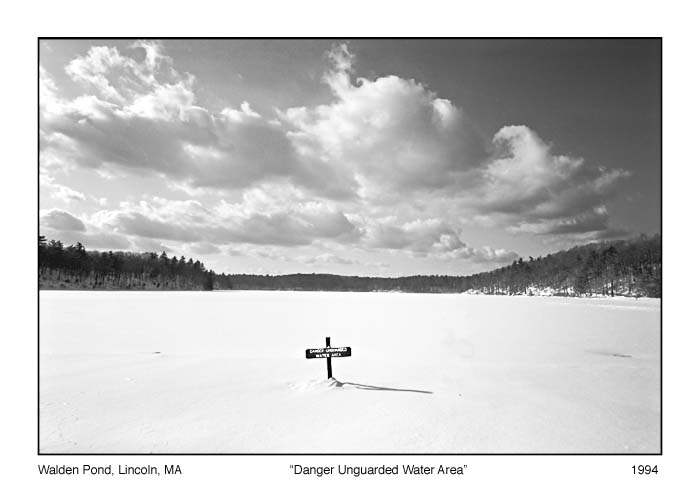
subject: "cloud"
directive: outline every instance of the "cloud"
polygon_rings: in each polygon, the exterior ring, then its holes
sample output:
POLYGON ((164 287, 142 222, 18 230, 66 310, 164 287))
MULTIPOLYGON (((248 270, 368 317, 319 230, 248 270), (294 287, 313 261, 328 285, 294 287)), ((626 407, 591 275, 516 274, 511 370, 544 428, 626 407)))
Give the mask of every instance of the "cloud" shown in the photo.
POLYGON ((395 218, 388 218, 378 224, 369 227, 367 243, 369 247, 401 250, 408 251, 419 257, 429 257, 444 260, 465 260, 477 263, 493 263, 498 264, 507 263, 519 257, 516 252, 504 249, 496 249, 486 246, 475 248, 468 245, 461 240, 459 233, 443 220, 437 219, 417 220, 400 225, 392 224, 395 218))
POLYGON ((180 183, 182 187, 237 190, 264 181, 290 182, 325 196, 346 197, 352 195, 352 175, 343 174, 319 157, 300 154, 288 136, 289 129, 276 120, 263 119, 245 100, 238 109, 228 107, 216 113, 197 105, 195 93, 196 78, 190 74, 182 74, 174 68, 172 59, 162 54, 162 47, 156 43, 137 43, 132 48, 141 50, 146 54, 139 60, 110 47, 94 47, 68 64, 66 71, 72 79, 83 86, 87 93, 73 99, 65 99, 59 95, 54 81, 45 69, 40 67, 41 168, 78 166, 108 171, 114 167, 134 173, 154 172, 180 183))
POLYGON ((475 248, 465 245, 458 248, 436 254, 436 257, 446 260, 453 260, 457 259, 466 260, 476 263, 482 263, 505 264, 512 262, 520 257, 517 252, 505 249, 496 249, 486 246, 475 248))
POLYGON ((208 243, 196 243, 189 246, 189 250, 196 254, 202 255, 206 255, 220 253, 220 248, 215 245, 208 243))
POLYGON ((132 237, 132 242, 136 251, 141 252, 153 252, 157 253, 165 251, 167 253, 172 252, 172 248, 167 245, 165 245, 159 241, 151 238, 136 237, 132 237))
POLYGON ((244 101, 239 110, 226 108, 217 116, 213 118, 213 131, 216 139, 205 146, 185 144, 184 150, 191 164, 188 182, 192 187, 239 189, 252 184, 267 182, 289 182, 325 196, 346 197, 352 195, 351 176, 342 176, 327 163, 313 155, 303 155, 297 151, 288 137, 286 129, 278 123, 274 123, 264 119, 244 101))
MULTIPOLYGON (((132 178, 154 174, 164 178, 168 189, 200 200, 175 200, 145 196, 141 202, 128 201, 80 219, 65 211, 53 210, 41 217, 43 226, 89 236, 96 244, 166 247, 160 242, 183 243, 179 246, 201 255, 220 252, 240 254, 239 245, 264 245, 276 247, 350 245, 368 252, 387 251, 449 261, 507 263, 518 255, 510 249, 469 245, 462 233, 469 222, 501 228, 514 235, 533 235, 542 239, 607 238, 623 233, 612 225, 607 203, 629 172, 619 169, 592 166, 581 158, 560 152, 526 125, 505 125, 486 144, 469 117, 469 108, 461 108, 420 81, 390 74, 368 79, 355 74, 355 56, 346 44, 335 45, 327 55, 328 67, 321 80, 330 90, 330 99, 323 104, 283 108, 253 108, 247 101, 215 111, 199 106, 197 77, 179 71, 160 43, 140 41, 127 48, 96 46, 67 63, 66 74, 85 92, 76 98, 63 95, 49 73, 40 66, 40 145, 41 195, 70 204, 86 201, 83 193, 56 182, 54 172, 78 167, 95 171, 104 177, 132 178)), ((332 253, 284 257, 296 262, 345 265, 356 262, 345 255, 332 253)))
POLYGON ((510 232, 558 235, 575 232, 600 231, 607 229, 609 217, 604 202, 615 190, 621 180, 628 177, 630 173, 624 170, 586 167, 583 158, 553 154, 552 145, 545 142, 530 128, 521 125, 504 127, 497 132, 493 138, 494 150, 493 157, 482 165, 476 174, 471 174, 472 182, 468 184, 463 203, 465 207, 474 209, 480 217, 496 225, 505 225, 510 232))
POLYGON ((578 245, 594 242, 624 239, 627 239, 635 235, 629 230, 624 228, 612 227, 606 223, 606 228, 598 229, 588 231, 570 232, 555 234, 546 234, 542 235, 543 243, 561 249, 566 249, 578 245))
POLYGON ((222 200, 213 208, 206 208, 197 200, 178 201, 155 197, 150 200, 137 203, 122 202, 119 209, 98 211, 91 219, 99 227, 126 235, 191 243, 203 242, 218 245, 234 243, 242 243, 268 245, 308 245, 319 239, 346 242, 360 233, 339 209, 321 202, 303 202, 282 204, 260 190, 255 194, 245 195, 242 202, 233 204, 222 200))
POLYGON ((161 250, 161 241, 171 241, 190 244, 183 247, 196 254, 205 255, 223 251, 231 255, 241 255, 240 248, 231 245, 256 245, 273 247, 274 251, 263 249, 245 250, 260 257, 291 262, 318 265, 359 265, 373 267, 386 267, 385 263, 370 263, 353 259, 330 252, 308 255, 291 256, 281 253, 279 248, 317 244, 327 249, 326 241, 340 246, 376 250, 405 251, 414 256, 427 257, 443 260, 464 260, 480 263, 484 262, 503 263, 518 257, 515 252, 487 247, 473 248, 462 241, 458 232, 445 221, 436 218, 415 220, 403 223, 394 217, 366 221, 363 225, 355 224, 341 211, 325 203, 305 200, 296 188, 267 187, 248 191, 239 203, 231 203, 221 200, 213 207, 206 207, 196 200, 171 200, 155 197, 135 203, 121 202, 119 209, 99 211, 91 216, 90 225, 99 231, 130 238, 141 248, 150 240, 149 250, 161 250))
POLYGON ((72 101, 58 103, 54 111, 43 113, 41 127, 43 132, 41 150, 45 168, 54 163, 65 167, 74 166, 103 170, 114 168, 140 173, 148 171, 160 173, 178 179, 184 179, 191 171, 191 164, 183 146, 183 141, 198 145, 206 144, 210 140, 209 131, 191 119, 161 121, 129 113, 125 109, 91 96, 82 96, 72 101))
POLYGON ((114 211, 109 214, 109 218, 105 223, 119 233, 136 236, 164 240, 171 240, 181 242, 194 242, 200 239, 200 235, 186 226, 174 223, 157 218, 153 218, 136 211, 114 211))
POLYGON ((280 118, 294 129, 288 134, 298 152, 303 155, 313 155, 333 164, 335 168, 344 170, 357 181, 361 196, 373 198, 387 191, 400 191, 442 188, 452 183, 454 174, 479 164, 477 158, 484 150, 479 138, 462 111, 450 101, 439 97, 420 82, 391 75, 371 80, 362 77, 352 80, 353 58, 346 45, 338 45, 329 54, 334 66, 325 75, 324 80, 332 90, 334 101, 323 106, 290 108, 280 114, 280 118))
POLYGON ((504 127, 495 134, 493 141, 496 156, 482 168, 478 194, 479 208, 483 211, 526 214, 536 217, 554 217, 575 211, 605 196, 619 179, 629 174, 621 170, 591 169, 584 166, 584 159, 563 155, 556 155, 551 152, 551 145, 546 143, 530 128, 521 125, 504 127))
POLYGON ((290 256, 282 253, 279 248, 317 244, 325 249, 327 241, 343 247, 350 246, 373 250, 401 250, 413 255, 446 260, 466 260, 474 262, 505 262, 517 255, 513 252, 489 247, 473 248, 463 242, 456 230, 442 219, 418 219, 403 223, 394 217, 368 221, 361 225, 355 224, 342 211, 327 203, 307 200, 298 189, 291 187, 268 186, 250 190, 244 194, 240 202, 234 204, 221 199, 214 207, 206 207, 198 200, 171 200, 155 197, 135 203, 123 201, 118 209, 99 211, 91 216, 89 225, 97 231, 129 238, 142 249, 150 241, 147 250, 162 250, 161 240, 189 244, 183 247, 196 254, 205 255, 223 251, 231 255, 240 255, 241 249, 232 245, 256 245, 273 247, 274 251, 255 249, 247 251, 263 258, 316 265, 356 265, 385 268, 386 264, 356 260, 331 252, 323 252, 318 254, 290 256))
POLYGON ((369 226, 368 231, 367 245, 372 248, 405 249, 423 254, 433 248, 440 249, 453 249, 463 245, 457 234, 445 221, 438 219, 419 219, 403 224, 396 224, 396 218, 390 217, 379 221, 369 226))
POLYGON ((58 231, 85 231, 86 227, 82 221, 69 213, 58 209, 51 209, 51 210, 40 212, 40 221, 41 225, 58 231))
POLYGON ((95 47, 70 62, 65 71, 91 93, 69 100, 61 99, 49 74, 41 68, 41 110, 44 160, 95 168, 117 166, 134 171, 154 171, 193 187, 239 189, 268 180, 287 181, 326 197, 347 198, 357 195, 378 196, 388 189, 405 190, 444 187, 452 182, 451 174, 474 165, 474 157, 484 149, 461 110, 416 81, 393 76, 351 81, 352 56, 344 44, 331 51, 332 68, 323 78, 335 94, 332 104, 278 110, 278 120, 266 120, 244 101, 239 109, 227 108, 216 114, 196 105, 194 75, 180 74, 158 44, 135 44, 147 53, 141 61, 108 47, 95 47))
POLYGON ((97 232, 93 233, 88 233, 80 236, 76 236, 76 240, 79 241, 88 248, 103 250, 108 250, 112 249, 117 250, 130 250, 133 248, 133 244, 129 239, 117 234, 113 234, 104 232, 97 232))
POLYGON ((61 99, 48 73, 40 68, 42 166, 64 163, 104 170, 115 166, 138 173, 155 172, 168 177, 182 190, 213 189, 241 190, 259 184, 288 183, 329 199, 352 200, 358 197, 369 203, 389 205, 414 197, 432 199, 435 193, 461 195, 463 206, 484 216, 499 217, 512 226, 520 216, 526 221, 574 216, 599 205, 628 173, 621 170, 585 167, 583 159, 551 153, 551 146, 525 125, 504 127, 493 136, 491 158, 463 110, 415 80, 389 75, 372 80, 354 76, 354 56, 345 44, 336 45, 328 54, 331 65, 322 79, 331 88, 333 100, 327 104, 277 110, 277 119, 265 119, 244 100, 238 109, 226 107, 217 114, 196 105, 195 76, 178 72, 158 43, 136 43, 131 49, 139 53, 138 57, 122 53, 115 48, 95 47, 70 62, 65 70, 72 78, 94 92, 69 100, 61 99))
POLYGON ((60 231, 52 230, 49 232, 41 232, 49 239, 58 240, 62 241, 65 245, 80 243, 87 249, 98 250, 134 250, 134 244, 127 238, 121 235, 104 232, 60 231))
POLYGON ((327 252, 317 255, 299 256, 294 259, 299 262, 312 265, 325 265, 330 264, 351 265, 357 263, 357 262, 351 259, 339 256, 332 253, 327 252))
POLYGON ((606 206, 599 206, 590 210, 586 210, 573 216, 569 217, 546 219, 542 219, 537 222, 523 223, 512 228, 511 231, 532 233, 540 235, 555 235, 607 230, 609 226, 609 216, 606 206))
POLYGON ((177 107, 173 103, 191 103, 193 99, 191 88, 192 77, 187 77, 183 80, 180 75, 172 69, 172 59, 164 55, 161 44, 153 41, 137 41, 129 47, 143 57, 140 61, 133 57, 123 55, 117 48, 101 46, 91 47, 86 55, 77 57, 66 66, 65 71, 73 80, 95 90, 104 100, 127 107, 135 114, 147 114, 153 117, 161 117, 165 114, 177 113, 177 107))
POLYGON ((85 201, 86 197, 83 193, 61 184, 56 183, 54 179, 45 174, 40 174, 39 180, 40 182, 40 197, 48 197, 59 200, 66 203, 85 201))
POLYGON ((247 252, 257 257, 292 264, 305 264, 311 266, 354 266, 368 268, 373 270, 389 268, 389 264, 385 262, 369 261, 360 259, 350 258, 331 252, 297 255, 285 255, 281 249, 273 247, 274 248, 255 248, 247 252))
POLYGON ((388 263, 379 261, 369 261, 345 257, 329 252, 313 255, 303 255, 284 260, 292 262, 301 263, 317 267, 336 266, 353 266, 367 270, 365 275, 380 270, 385 270, 390 267, 388 263))
POLYGON ((133 248, 133 244, 126 236, 109 231, 105 231, 95 227, 91 224, 86 225, 82 220, 65 211, 58 209, 40 210, 40 225, 45 236, 50 239, 60 240, 66 244, 82 243, 86 248, 99 250, 118 249, 128 250, 133 248))

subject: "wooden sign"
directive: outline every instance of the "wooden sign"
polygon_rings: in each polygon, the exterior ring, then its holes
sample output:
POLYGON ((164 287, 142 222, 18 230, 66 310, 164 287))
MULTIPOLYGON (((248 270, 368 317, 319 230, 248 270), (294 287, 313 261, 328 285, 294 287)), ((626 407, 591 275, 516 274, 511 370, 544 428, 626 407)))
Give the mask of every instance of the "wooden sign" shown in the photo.
POLYGON ((329 347, 330 348, 307 349, 306 352, 306 359, 318 358, 341 357, 347 357, 351 356, 351 348, 347 347, 339 347, 335 348, 329 347))
POLYGON ((326 337, 326 347, 322 348, 306 349, 306 359, 325 358, 327 363, 327 374, 329 379, 332 378, 332 372, 331 359, 334 357, 347 357, 351 356, 351 347, 330 347, 330 337, 326 337))

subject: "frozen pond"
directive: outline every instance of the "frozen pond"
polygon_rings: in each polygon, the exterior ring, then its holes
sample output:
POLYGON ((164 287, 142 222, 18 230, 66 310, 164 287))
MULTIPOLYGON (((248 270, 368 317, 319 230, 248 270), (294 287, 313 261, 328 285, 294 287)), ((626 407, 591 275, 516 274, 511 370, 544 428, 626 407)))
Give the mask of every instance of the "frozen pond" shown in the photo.
POLYGON ((40 292, 40 449, 44 452, 162 452, 299 453, 303 452, 530 453, 639 453, 659 451, 660 391, 660 315, 659 300, 498 297, 446 294, 275 292, 78 292, 44 291, 40 292), (352 346, 352 357, 333 359, 335 382, 325 380, 325 360, 305 360, 304 349, 323 346, 327 335, 335 346, 352 346))

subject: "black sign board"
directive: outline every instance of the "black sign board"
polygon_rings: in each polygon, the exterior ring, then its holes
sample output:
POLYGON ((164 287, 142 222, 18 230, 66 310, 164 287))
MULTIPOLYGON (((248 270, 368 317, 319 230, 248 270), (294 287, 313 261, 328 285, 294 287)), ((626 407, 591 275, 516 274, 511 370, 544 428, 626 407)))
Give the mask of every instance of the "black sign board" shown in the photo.
POLYGON ((318 358, 341 357, 347 357, 351 356, 351 347, 338 347, 336 348, 329 348, 307 349, 306 352, 306 359, 318 358))

